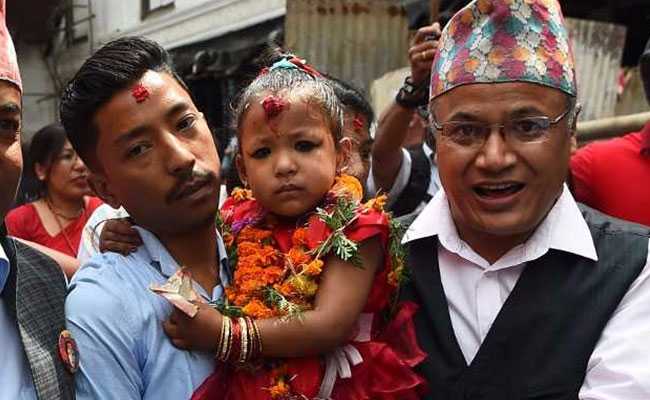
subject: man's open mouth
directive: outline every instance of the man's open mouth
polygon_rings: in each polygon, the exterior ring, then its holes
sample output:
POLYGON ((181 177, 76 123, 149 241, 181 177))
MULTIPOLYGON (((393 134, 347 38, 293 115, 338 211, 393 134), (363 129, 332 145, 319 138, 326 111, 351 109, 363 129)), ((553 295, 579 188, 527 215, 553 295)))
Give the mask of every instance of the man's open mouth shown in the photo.
POLYGON ((516 182, 505 182, 503 183, 498 183, 482 184, 474 186, 473 189, 477 195, 481 197, 490 198, 497 198, 509 196, 517 193, 521 191, 525 186, 525 184, 516 182))

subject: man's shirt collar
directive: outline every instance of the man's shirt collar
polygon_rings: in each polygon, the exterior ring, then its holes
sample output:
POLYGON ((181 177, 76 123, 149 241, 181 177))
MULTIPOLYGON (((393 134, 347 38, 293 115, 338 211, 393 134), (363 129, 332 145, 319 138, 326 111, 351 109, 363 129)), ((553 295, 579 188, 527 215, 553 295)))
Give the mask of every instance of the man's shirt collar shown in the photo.
POLYGON ((10 262, 6 253, 2 245, 0 245, 0 293, 2 293, 6 284, 8 278, 10 273, 10 262))
POLYGON ((427 158, 431 161, 433 161, 434 152, 433 150, 428 144, 424 143, 422 145, 423 151, 427 158))
MULTIPOLYGON (((151 232, 139 226, 134 226, 140 235, 145 249, 155 267, 160 270, 163 276, 168 278, 178 271, 179 265, 156 236, 151 232)), ((220 232, 216 231, 217 241, 217 248, 219 260, 219 274, 221 283, 224 287, 229 285, 231 279, 230 268, 228 264, 228 255, 224 244, 220 232)))
POLYGON ((426 237, 437 236, 441 245, 450 251, 486 269, 495 270, 506 268, 537 259, 543 255, 550 249, 560 250, 581 256, 596 261, 598 258, 590 231, 575 201, 565 185, 558 200, 530 238, 524 243, 512 249, 493 264, 489 263, 476 253, 459 236, 452 218, 447 198, 443 189, 440 190, 411 225, 404 236, 403 243, 412 241, 426 237))

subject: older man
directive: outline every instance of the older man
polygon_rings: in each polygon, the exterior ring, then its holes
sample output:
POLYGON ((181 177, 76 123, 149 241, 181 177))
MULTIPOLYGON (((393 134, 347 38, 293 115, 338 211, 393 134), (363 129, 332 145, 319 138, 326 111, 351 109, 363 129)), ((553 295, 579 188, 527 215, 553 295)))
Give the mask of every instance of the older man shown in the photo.
MULTIPOLYGON (((72 374, 76 368, 74 343, 66 333, 63 309, 66 287, 65 279, 59 267, 54 261, 20 242, 8 237, 3 225, 0 234, 0 398, 28 400, 35 399, 48 400, 73 399, 72 374)), ((0 219, 4 218, 15 196, 22 168, 22 159, 20 143, 22 95, 22 85, 13 44, 5 23, 5 0, 0 2, 0 219)))
POLYGON ((411 226, 404 239, 410 246, 411 285, 405 294, 422 304, 416 319, 418 339, 429 356, 421 371, 431 384, 431 399, 560 399, 621 400, 650 398, 650 351, 647 342, 650 332, 650 279, 648 229, 618 221, 576 204, 565 185, 577 111, 573 60, 559 4, 554 0, 481 0, 472 2, 451 20, 442 35, 432 70, 430 110, 437 137, 438 164, 443 188, 411 226))

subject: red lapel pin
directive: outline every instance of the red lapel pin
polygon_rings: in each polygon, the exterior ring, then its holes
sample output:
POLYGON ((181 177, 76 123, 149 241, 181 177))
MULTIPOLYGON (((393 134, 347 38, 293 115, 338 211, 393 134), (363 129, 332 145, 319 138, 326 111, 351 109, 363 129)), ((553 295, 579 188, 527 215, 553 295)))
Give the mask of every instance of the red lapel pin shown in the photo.
POLYGON ((58 348, 59 356, 69 372, 73 374, 78 370, 79 364, 79 360, 78 349, 76 343, 71 334, 69 330, 64 330, 59 334, 58 344, 58 348))

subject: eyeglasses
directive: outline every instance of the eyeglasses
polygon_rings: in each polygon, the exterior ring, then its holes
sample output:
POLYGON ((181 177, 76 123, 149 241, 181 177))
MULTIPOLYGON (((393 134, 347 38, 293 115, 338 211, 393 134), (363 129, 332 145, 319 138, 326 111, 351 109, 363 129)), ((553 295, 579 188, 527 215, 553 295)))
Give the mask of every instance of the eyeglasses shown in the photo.
POLYGON ((431 113, 431 123, 434 128, 441 132, 441 136, 461 146, 468 147, 481 147, 485 142, 491 133, 493 128, 499 128, 500 132, 503 132, 505 140, 511 141, 511 144, 518 144, 537 143, 546 141, 549 137, 550 128, 558 123, 569 114, 573 107, 570 107, 554 119, 544 116, 519 118, 508 121, 502 124, 490 124, 474 121, 450 121, 442 123, 435 122, 431 113))

